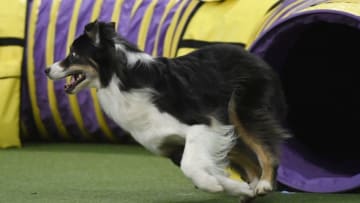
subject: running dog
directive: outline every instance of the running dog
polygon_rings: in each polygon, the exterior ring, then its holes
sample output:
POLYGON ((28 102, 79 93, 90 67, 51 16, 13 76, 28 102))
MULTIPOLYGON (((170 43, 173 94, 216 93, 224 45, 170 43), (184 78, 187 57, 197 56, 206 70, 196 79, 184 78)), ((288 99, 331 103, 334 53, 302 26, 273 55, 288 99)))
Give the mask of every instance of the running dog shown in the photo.
POLYGON ((48 77, 55 80, 71 77, 63 89, 71 95, 87 88, 96 88, 98 100, 104 112, 125 130, 129 132, 136 141, 155 154, 171 158, 198 189, 210 192, 223 192, 239 196, 243 199, 266 193, 273 190, 275 168, 278 160, 278 147, 283 139, 289 137, 289 132, 281 125, 286 115, 286 106, 280 81, 276 73, 264 61, 236 45, 218 44, 203 47, 187 55, 175 58, 153 57, 142 51, 118 34, 113 23, 95 21, 85 26, 84 33, 73 42, 68 56, 45 70, 48 77), (243 172, 246 182, 231 179, 226 169, 231 166, 243 172))

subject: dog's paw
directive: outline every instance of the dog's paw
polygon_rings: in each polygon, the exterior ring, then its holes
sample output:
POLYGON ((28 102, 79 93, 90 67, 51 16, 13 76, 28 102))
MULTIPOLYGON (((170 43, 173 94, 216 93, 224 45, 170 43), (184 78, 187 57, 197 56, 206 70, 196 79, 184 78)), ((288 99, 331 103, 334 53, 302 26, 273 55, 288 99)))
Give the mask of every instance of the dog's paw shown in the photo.
POLYGON ((219 185, 213 185, 210 187, 203 188, 203 191, 206 191, 212 193, 218 193, 223 192, 223 188, 222 186, 218 184, 219 185))
POLYGON ((224 189, 221 184, 219 184, 218 180, 214 177, 209 175, 201 174, 203 175, 198 175, 194 180, 194 178, 192 179, 194 184, 196 188, 206 192, 215 193, 223 192, 224 190, 224 189))
POLYGON ((183 158, 181 165, 181 169, 185 176, 191 180, 195 187, 203 191, 213 193, 223 192, 225 190, 224 189, 217 179, 211 174, 206 170, 202 169, 207 167, 194 167, 194 165, 189 162, 190 161, 184 163, 184 159, 183 158))
POLYGON ((260 180, 257 184, 255 188, 255 194, 258 195, 263 195, 267 193, 272 191, 273 189, 273 188, 270 182, 265 180, 260 180))
POLYGON ((208 180, 207 178, 206 184, 203 184, 201 189, 208 192, 215 193, 223 192, 224 190, 224 189, 218 182, 215 177, 209 176, 208 180))
POLYGON ((252 197, 255 195, 253 188, 252 190, 248 183, 241 181, 237 181, 224 176, 217 176, 217 178, 222 186, 223 186, 226 193, 233 196, 237 196, 252 197))

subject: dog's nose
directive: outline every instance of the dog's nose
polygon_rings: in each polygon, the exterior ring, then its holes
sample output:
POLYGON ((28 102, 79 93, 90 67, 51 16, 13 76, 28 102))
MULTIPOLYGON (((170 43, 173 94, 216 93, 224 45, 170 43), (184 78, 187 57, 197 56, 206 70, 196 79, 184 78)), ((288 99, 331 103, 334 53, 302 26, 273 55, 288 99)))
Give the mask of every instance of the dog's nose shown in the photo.
POLYGON ((46 75, 47 74, 50 72, 50 68, 46 68, 45 71, 46 75))

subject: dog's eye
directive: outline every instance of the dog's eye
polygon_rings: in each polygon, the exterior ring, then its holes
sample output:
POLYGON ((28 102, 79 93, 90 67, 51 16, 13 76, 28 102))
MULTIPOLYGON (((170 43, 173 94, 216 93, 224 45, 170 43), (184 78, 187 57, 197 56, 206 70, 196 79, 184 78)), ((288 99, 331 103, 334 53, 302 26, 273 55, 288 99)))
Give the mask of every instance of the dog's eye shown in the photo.
POLYGON ((68 57, 67 56, 67 61, 68 59, 69 63, 73 63, 77 61, 79 59, 79 55, 76 53, 72 51, 71 51, 68 57))
POLYGON ((74 51, 73 53, 72 51, 71 56, 77 58, 78 56, 74 51))

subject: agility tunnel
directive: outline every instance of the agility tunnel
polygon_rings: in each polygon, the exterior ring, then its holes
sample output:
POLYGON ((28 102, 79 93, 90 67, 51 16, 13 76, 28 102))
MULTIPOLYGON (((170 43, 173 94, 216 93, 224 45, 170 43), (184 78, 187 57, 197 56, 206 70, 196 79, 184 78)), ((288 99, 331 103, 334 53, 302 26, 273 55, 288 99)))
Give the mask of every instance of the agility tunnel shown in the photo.
POLYGON ((20 130, 19 125, 21 92, 20 92, 22 67, 21 67, 24 50, 25 33, 26 7, 25 3, 18 1, 5 2, 1 0, 0 7, 6 5, 7 9, 3 9, 0 13, 0 85, 1 89, 0 91, 1 95, 0 100, 0 127, 1 131, 0 136, 0 149, 2 148, 21 145, 19 135, 20 130))
POLYGON ((340 192, 360 187, 360 149, 357 140, 359 133, 358 127, 360 108, 360 100, 358 96, 360 85, 357 73, 359 65, 358 49, 360 45, 360 1, 285 1, 269 16, 255 41, 249 49, 263 58, 277 70, 281 78, 289 107, 287 125, 295 137, 288 141, 283 148, 280 166, 278 170, 278 181, 295 189, 312 192, 340 192))
MULTIPOLYGON (((311 192, 340 192, 360 188, 360 150, 355 138, 358 134, 357 125, 360 101, 357 96, 359 84, 355 70, 359 64, 356 50, 360 47, 360 0, 262 0, 261 5, 253 0, 227 0, 223 1, 209 0, 163 0, 88 0, 84 1, 56 0, 33 0, 25 2, 13 0, 16 13, 27 8, 26 23, 26 31, 14 28, 14 34, 7 29, 0 29, 0 38, 8 38, 12 36, 20 39, 20 43, 0 47, 0 57, 14 60, 0 60, 0 83, 5 96, 0 99, 0 126, 8 131, 0 135, 0 147, 20 146, 19 133, 22 142, 32 141, 111 142, 126 142, 129 136, 103 113, 95 96, 95 90, 84 91, 76 95, 67 95, 63 90, 64 81, 55 82, 48 80, 43 72, 46 67, 65 56, 72 41, 83 32, 83 28, 87 23, 96 19, 116 22, 116 27, 119 33, 152 55, 172 57, 182 55, 206 45, 216 43, 230 43, 245 47, 266 60, 280 74, 289 106, 289 113, 286 125, 295 136, 283 145, 278 173, 278 181, 292 189, 311 192), (25 53, 22 61, 23 49, 25 53)), ((6 23, 20 26, 25 16, 25 12, 6 23)), ((2 19, 10 14, 0 15, 2 19)))
POLYGON ((65 57, 73 40, 82 33, 86 24, 95 20, 116 22, 116 28, 119 33, 148 53, 157 56, 169 56, 171 44, 173 44, 173 36, 183 26, 184 22, 199 3, 198 1, 185 0, 181 1, 171 0, 167 1, 137 0, 114 0, 110 1, 94 0, 80 1, 34 0, 29 3, 26 57, 26 68, 23 84, 21 118, 23 140, 73 141, 78 142, 90 141, 103 142, 125 142, 129 137, 126 133, 103 113, 96 97, 96 89, 83 91, 76 95, 67 95, 63 89, 65 81, 54 82, 49 80, 43 73, 45 68, 53 63, 65 57))
POLYGON ((234 43, 242 45, 246 44, 256 27, 261 23, 266 12, 270 6, 274 4, 275 0, 264 0, 265 4, 257 5, 249 0, 243 1, 224 1, 170 0, 161 1, 149 0, 111 0, 107 1, 97 0, 82 1, 34 0, 29 2, 28 7, 26 54, 22 85, 21 120, 21 132, 22 140, 69 141, 81 142, 86 141, 109 142, 124 142, 129 136, 103 113, 97 100, 95 90, 83 91, 76 95, 69 95, 64 92, 63 88, 65 81, 52 82, 43 73, 45 68, 53 63, 65 57, 73 40, 82 33, 86 24, 97 19, 103 21, 114 21, 118 32, 141 49, 154 56, 174 57, 187 53, 201 46, 219 42, 234 43), (245 13, 254 20, 250 23, 245 19, 236 18, 238 12, 245 13), (239 25, 230 33, 224 39, 224 31, 234 25, 239 25), (258 12, 250 12, 248 7, 253 7, 258 12), (225 22, 218 16, 225 14, 225 22), (212 32, 220 27, 223 32, 212 32), (204 27, 204 23, 210 26, 204 27), (203 39, 195 39, 199 36, 203 39))

